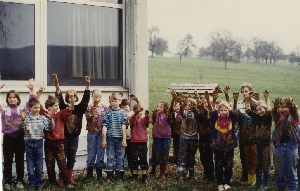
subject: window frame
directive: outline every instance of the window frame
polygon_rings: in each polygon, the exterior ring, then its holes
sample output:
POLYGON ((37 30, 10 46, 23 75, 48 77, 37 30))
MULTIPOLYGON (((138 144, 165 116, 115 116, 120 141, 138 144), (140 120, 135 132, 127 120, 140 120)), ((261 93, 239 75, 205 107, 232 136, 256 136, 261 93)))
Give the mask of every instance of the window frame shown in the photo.
MULTIPOLYGON (((119 4, 104 2, 99 2, 95 0, 25 0, 0 0, 2 2, 12 3, 29 4, 34 5, 34 23, 35 27, 34 31, 35 55, 35 77, 34 75, 36 89, 40 86, 46 87, 45 92, 51 92, 55 90, 55 86, 47 86, 47 75, 48 71, 47 64, 47 3, 48 1, 52 2, 65 3, 87 5, 111 8, 118 9, 122 10, 122 23, 120 28, 122 35, 121 39, 122 41, 122 65, 123 71, 121 71, 122 75, 122 86, 100 86, 102 91, 129 91, 125 87, 126 74, 125 71, 126 67, 125 66, 125 50, 126 44, 125 29, 125 1, 120 1, 123 3, 119 4)), ((16 89, 20 92, 28 92, 28 88, 24 85, 29 82, 26 80, 1 80, 1 84, 5 84, 3 91, 7 91, 11 89, 16 89)), ((73 89, 77 91, 82 90, 86 86, 60 86, 64 89, 73 89)), ((93 86, 93 84, 90 85, 93 86)))

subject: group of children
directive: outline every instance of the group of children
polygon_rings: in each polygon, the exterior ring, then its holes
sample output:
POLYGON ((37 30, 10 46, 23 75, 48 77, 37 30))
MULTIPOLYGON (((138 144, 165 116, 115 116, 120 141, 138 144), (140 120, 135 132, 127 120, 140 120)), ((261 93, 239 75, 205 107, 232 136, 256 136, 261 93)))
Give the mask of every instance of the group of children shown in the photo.
MULTIPOLYGON (((196 90, 193 96, 171 91, 172 99, 170 107, 167 101, 160 100, 152 114, 152 136, 153 140, 152 149, 150 178, 156 178, 156 169, 159 165, 161 179, 166 179, 166 171, 169 160, 170 144, 173 137, 174 157, 178 167, 178 179, 180 183, 184 183, 184 173, 190 177, 194 177, 195 156, 198 146, 200 151, 200 160, 204 168, 204 179, 208 181, 217 181, 219 191, 230 189, 233 174, 234 156, 234 149, 239 145, 243 171, 242 178, 247 177, 250 185, 254 188, 268 188, 270 179, 271 151, 271 141, 274 148, 274 162, 277 188, 283 190, 287 185, 290 190, 298 190, 298 181, 296 168, 298 160, 298 146, 300 142, 300 134, 298 109, 292 98, 275 98, 273 110, 271 109, 268 90, 264 92, 265 101, 261 100, 250 83, 246 83, 241 86, 241 91, 244 99, 238 103, 239 92, 233 92, 233 104, 229 100, 228 86, 222 91, 218 86, 210 96, 207 91, 201 98, 196 90), (217 100, 219 92, 224 92, 226 100, 222 101, 217 100), (271 137, 272 121, 276 125, 271 137)), ((34 80, 30 79, 27 86, 31 92, 27 105, 21 105, 20 97, 17 91, 12 90, 7 93, 6 99, 7 105, 1 105, 2 121, 4 166, 3 175, 5 189, 10 189, 12 181, 12 161, 15 153, 17 177, 17 188, 23 188, 24 168, 24 151, 26 156, 29 186, 38 189, 42 186, 43 164, 43 139, 45 139, 44 151, 49 181, 51 185, 65 186, 70 189, 76 183, 72 176, 78 145, 78 138, 81 132, 83 114, 87 122, 87 171, 86 178, 90 181, 93 177, 93 170, 96 169, 97 180, 102 180, 102 171, 107 174, 107 183, 114 179, 122 180, 124 176, 124 160, 127 159, 133 182, 138 181, 138 172, 141 168, 143 183, 147 183, 148 165, 148 129, 150 122, 149 111, 144 109, 136 96, 131 94, 130 98, 136 102, 131 112, 129 99, 122 99, 122 93, 113 93, 109 98, 109 107, 101 103, 102 93, 97 88, 90 93, 90 78, 85 76, 86 86, 81 102, 73 104, 79 100, 76 91, 72 90, 67 91, 64 101, 60 90, 57 76, 53 73, 52 78, 56 88, 55 96, 49 95, 45 103, 45 110, 39 100, 43 88, 41 87, 37 95, 34 90, 34 80), (55 165, 56 159, 59 169, 59 178, 56 182, 55 165), (104 170, 104 156, 106 150, 107 162, 104 170), (88 106, 91 96, 92 104, 88 106)))

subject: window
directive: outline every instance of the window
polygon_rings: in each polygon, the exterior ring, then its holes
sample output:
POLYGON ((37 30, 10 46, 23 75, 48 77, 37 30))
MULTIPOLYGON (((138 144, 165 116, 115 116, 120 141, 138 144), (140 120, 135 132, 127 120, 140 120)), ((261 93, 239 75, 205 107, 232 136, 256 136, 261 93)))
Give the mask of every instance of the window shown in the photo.
POLYGON ((0 80, 27 80, 30 78, 34 77, 35 71, 35 61, 34 22, 34 5, 22 4, 16 3, 0 2, 0 80))
POLYGON ((123 86, 124 71, 123 70, 123 54, 124 48, 123 31, 124 27, 123 17, 124 13, 122 4, 123 0, 25 0, 0 0, 0 79, 6 81, 5 85, 19 85, 21 81, 26 81, 30 78, 34 78, 44 86, 53 86, 50 75, 57 72, 61 86, 85 86, 84 76, 88 75, 91 79, 91 84, 97 86, 123 86))

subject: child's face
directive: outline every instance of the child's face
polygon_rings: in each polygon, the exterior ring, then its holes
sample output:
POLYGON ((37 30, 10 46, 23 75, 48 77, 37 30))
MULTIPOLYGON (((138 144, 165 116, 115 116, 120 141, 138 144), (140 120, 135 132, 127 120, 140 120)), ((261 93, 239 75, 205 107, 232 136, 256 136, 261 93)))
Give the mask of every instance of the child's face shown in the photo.
POLYGON ((186 107, 184 108, 188 111, 191 111, 191 106, 192 108, 191 103, 189 100, 187 103, 186 101, 186 107))
POLYGON ((110 104, 112 109, 118 109, 119 108, 120 100, 111 100, 110 104))
POLYGON ((177 102, 174 108, 174 111, 177 112, 181 111, 180 110, 180 104, 178 103, 177 102))
POLYGON ((279 108, 281 108, 281 112, 285 115, 289 115, 289 108, 285 105, 283 105, 279 108))
POLYGON ((17 104, 19 101, 17 97, 16 97, 14 93, 9 93, 11 94, 7 97, 9 98, 7 99, 9 104, 17 104))
POLYGON ((38 103, 29 108, 30 112, 32 116, 37 116, 40 110, 40 104, 38 103))
POLYGON ((256 113, 260 116, 262 116, 266 114, 266 108, 264 107, 259 105, 259 106, 256 107, 256 113))
POLYGON ((52 106, 48 108, 48 112, 55 113, 58 111, 59 107, 59 103, 58 102, 54 102, 56 103, 52 106))
POLYGON ((227 107, 223 105, 220 105, 219 107, 219 111, 218 109, 220 116, 224 117, 228 116, 228 111, 229 111, 227 107))
POLYGON ((121 108, 123 109, 128 113, 130 110, 130 106, 128 105, 122 105, 121 108))
POLYGON ((159 102, 156 109, 157 111, 157 113, 163 113, 164 111, 164 107, 163 109, 164 104, 160 103, 159 102))
POLYGON ((242 92, 244 99, 249 99, 250 97, 250 91, 248 87, 244 87, 241 92, 242 92))
POLYGON ((102 96, 102 95, 98 93, 94 93, 92 96, 92 98, 93 102, 97 104, 100 103, 102 96))
POLYGON ((202 103, 204 108, 207 108, 208 106, 208 104, 207 99, 202 99, 202 103))
POLYGON ((138 115, 141 116, 143 115, 143 109, 139 108, 140 110, 138 115))

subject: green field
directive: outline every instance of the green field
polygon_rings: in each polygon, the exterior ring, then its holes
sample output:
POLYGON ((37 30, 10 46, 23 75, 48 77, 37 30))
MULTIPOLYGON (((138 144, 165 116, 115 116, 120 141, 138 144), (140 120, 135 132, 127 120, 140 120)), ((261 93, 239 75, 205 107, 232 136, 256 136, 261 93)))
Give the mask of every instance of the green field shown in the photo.
MULTIPOLYGON (((270 92, 270 100, 273 100, 277 97, 283 97, 287 96, 292 97, 298 106, 300 103, 300 68, 297 63, 292 66, 287 62, 279 62, 275 65, 265 64, 265 62, 255 63, 243 61, 240 63, 227 62, 227 69, 225 69, 225 64, 208 58, 183 58, 181 64, 178 58, 171 58, 155 57, 153 58, 149 58, 149 108, 151 112, 154 108, 155 109, 157 102, 162 99, 170 101, 171 97, 170 93, 166 93, 166 90, 170 83, 195 83, 210 84, 215 83, 219 84, 222 89, 229 85, 231 89, 229 91, 231 96, 233 91, 239 91, 241 83, 248 82, 252 84, 256 90, 261 96, 263 98, 262 92, 267 88, 270 92)), ((224 95, 220 94, 219 98, 224 100, 224 95)), ((240 94, 239 100, 243 99, 241 94, 240 94)))

